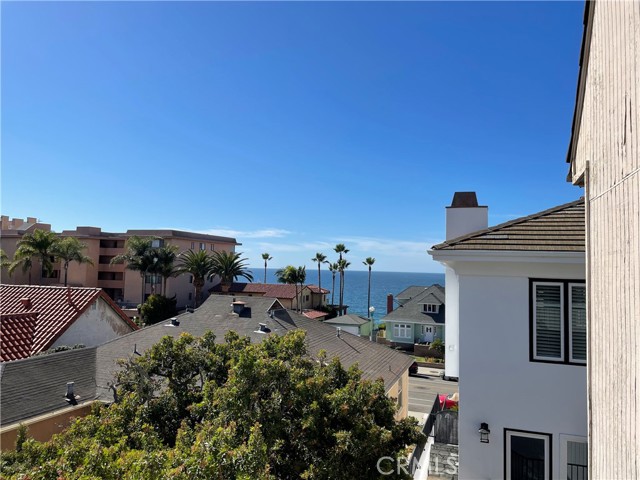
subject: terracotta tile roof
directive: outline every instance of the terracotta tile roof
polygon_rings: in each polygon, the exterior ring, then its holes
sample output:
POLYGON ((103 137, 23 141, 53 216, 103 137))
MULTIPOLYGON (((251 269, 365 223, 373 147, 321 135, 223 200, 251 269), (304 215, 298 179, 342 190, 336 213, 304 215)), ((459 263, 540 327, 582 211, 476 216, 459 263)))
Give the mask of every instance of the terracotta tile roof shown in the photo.
POLYGON ((329 290, 322 288, 319 287, 315 285, 307 285, 307 286, 312 293, 317 294, 329 294, 330 292, 329 290))
POLYGON ((311 319, 319 319, 325 317, 328 313, 316 310, 305 310, 303 313, 304 316, 311 319))
POLYGON ((22 313, 4 314, 0 315, 0 362, 9 361, 27 358, 31 356, 36 326, 37 312, 28 312, 22 313))
POLYGON ((38 313, 33 344, 31 351, 31 355, 47 350, 82 314, 88 308, 99 298, 105 300, 118 315, 134 330, 138 328, 106 294, 98 288, 11 285, 1 284, 0 289, 0 313, 7 314, 34 312, 38 313), (22 299, 28 299, 30 305, 24 306, 22 299))
MULTIPOLYGON (((229 293, 248 294, 261 294, 266 297, 288 299, 294 299, 296 296, 296 286, 287 284, 246 283, 238 282, 233 282, 229 288, 229 293)), ((314 285, 304 285, 313 293, 321 293, 318 287, 314 285)), ((220 283, 209 290, 211 292, 223 292, 220 283)), ((322 293, 328 294, 330 292, 326 289, 322 289, 322 293)))
POLYGON ((449 240, 437 245, 433 246, 433 250, 468 250, 523 251, 571 252, 585 252, 585 218, 584 199, 558 206, 544 211, 520 218, 449 240))

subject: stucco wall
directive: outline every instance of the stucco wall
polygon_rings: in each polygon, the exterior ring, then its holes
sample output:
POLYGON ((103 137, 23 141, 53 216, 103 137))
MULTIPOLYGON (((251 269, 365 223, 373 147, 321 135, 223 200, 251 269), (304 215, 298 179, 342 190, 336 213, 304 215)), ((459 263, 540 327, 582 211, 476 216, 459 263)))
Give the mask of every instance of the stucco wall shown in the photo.
POLYGON ((409 400, 408 396, 409 392, 408 393, 409 380, 408 371, 407 369, 394 385, 387 391, 387 395, 392 398, 398 399, 400 391, 402 391, 401 404, 396 415, 396 419, 402 419, 407 417, 408 413, 408 408, 409 400))
POLYGON ((132 328, 118 315, 114 311, 103 299, 99 298, 95 303, 96 308, 89 307, 63 334, 52 346, 72 346, 76 344, 82 344, 88 347, 98 345, 131 332, 132 328))
POLYGON ((574 139, 572 165, 573 182, 585 185, 587 217, 587 246, 589 259, 587 289, 588 293, 588 331, 594 333, 589 336, 590 412, 590 477, 595 478, 640 478, 640 288, 640 119, 640 3, 636 1, 598 2, 590 3, 593 10, 592 31, 584 96, 578 134, 574 139), (611 408, 611 393, 615 392, 615 408, 611 408), (606 331, 606 335, 597 334, 606 331))
MULTIPOLYGON (((529 278, 584 279, 584 264, 561 265, 555 264, 497 265, 495 275, 481 275, 489 266, 470 265, 465 273, 465 265, 458 265, 459 295, 459 374, 460 411, 459 422, 460 478, 502 478, 504 465, 503 436, 505 428, 549 433, 553 435, 552 444, 553 477, 560 478, 560 434, 587 435, 586 367, 529 362, 529 278), (489 444, 480 443, 478 429, 481 422, 488 422, 491 432, 489 444)), ((452 303, 448 301, 447 308, 451 310, 452 303)))

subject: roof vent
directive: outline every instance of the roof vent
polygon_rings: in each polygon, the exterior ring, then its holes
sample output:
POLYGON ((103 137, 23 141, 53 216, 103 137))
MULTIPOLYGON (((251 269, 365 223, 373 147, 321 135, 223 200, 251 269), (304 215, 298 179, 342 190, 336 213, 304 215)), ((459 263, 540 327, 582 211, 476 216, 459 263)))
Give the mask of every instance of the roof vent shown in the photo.
POLYGON ((23 306, 26 309, 24 310, 29 310, 32 308, 32 304, 30 298, 21 298, 20 301, 23 306))
POLYGON ((173 326, 178 326, 180 325, 180 321, 175 317, 173 317, 170 319, 172 327, 173 326))
POLYGON ((336 335, 339 339, 341 336, 341 327, 337 327, 336 329, 337 331, 336 335))
POLYGON ((233 313, 240 315, 244 309, 246 304, 245 303, 245 302, 240 301, 236 301, 234 300, 232 304, 233 309, 233 313))
POLYGON ((65 400, 72 405, 77 405, 77 400, 81 397, 78 395, 74 395, 74 382, 67 382, 67 391, 65 396, 65 400))
POLYGON ((256 330, 256 333, 270 333, 271 331, 266 324, 262 323, 259 323, 258 326, 258 330, 256 330))

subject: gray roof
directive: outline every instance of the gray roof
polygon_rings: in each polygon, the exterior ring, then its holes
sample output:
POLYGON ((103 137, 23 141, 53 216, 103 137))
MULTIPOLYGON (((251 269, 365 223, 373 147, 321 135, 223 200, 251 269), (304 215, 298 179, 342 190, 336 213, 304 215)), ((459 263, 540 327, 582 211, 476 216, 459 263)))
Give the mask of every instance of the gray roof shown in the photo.
POLYGON ((584 199, 576 201, 558 206, 553 208, 452 239, 431 247, 435 250, 468 250, 521 251, 574 252, 585 252, 585 218, 584 199))
POLYGON ((201 240, 225 243, 232 243, 239 245, 235 238, 218 236, 214 235, 170 229, 128 229, 125 235, 144 236, 171 237, 185 238, 192 240, 201 240))
POLYGON ((21 360, 2 363, 0 410, 0 425, 6 425, 71 406, 65 399, 67 382, 74 381, 74 393, 80 396, 77 402, 82 403, 96 398, 96 347, 91 347, 37 356, 21 360))
POLYGON ((359 326, 368 323, 370 320, 364 317, 354 314, 345 315, 326 320, 322 323, 334 325, 354 325, 359 326))
POLYGON ((339 357, 346 368, 358 362, 364 378, 374 380, 382 377, 388 390, 413 362, 412 358, 387 347, 353 335, 343 335, 337 338, 335 327, 284 309, 277 300, 263 297, 236 297, 236 300, 245 302, 245 309, 239 314, 232 314, 231 299, 227 296, 212 295, 198 310, 176 317, 181 321, 179 326, 170 326, 170 320, 128 334, 96 347, 68 351, 25 359, 1 364, 1 424, 5 425, 64 408, 69 405, 64 399, 67 381, 75 381, 75 393, 81 396, 78 402, 96 399, 108 402, 114 401, 110 387, 119 368, 116 360, 134 357, 134 351, 142 353, 167 335, 177 337, 184 331, 198 337, 211 330, 215 333, 217 341, 223 342, 225 333, 232 329, 242 336, 249 336, 253 342, 261 342, 266 334, 257 332, 260 323, 266 324, 271 333, 281 334, 298 329, 306 330, 308 350, 312 357, 325 350, 328 358, 339 357))
POLYGON ((272 334, 284 334, 289 331, 300 329, 306 330, 309 355, 314 356, 321 350, 326 350, 328 358, 338 357, 346 368, 357 362, 365 379, 383 378, 387 390, 395 383, 397 379, 413 363, 411 358, 387 347, 353 335, 343 335, 337 338, 335 327, 316 320, 309 319, 297 313, 283 309, 277 300, 263 297, 244 297, 236 296, 236 300, 246 302, 245 310, 239 315, 231 314, 230 297, 211 295, 197 311, 179 316, 180 325, 176 327, 167 326, 170 322, 163 322, 115 339, 98 347, 97 358, 97 378, 101 398, 110 402, 113 396, 106 386, 111 382, 118 368, 116 359, 132 357, 135 347, 137 351, 142 353, 160 340, 165 335, 176 337, 185 331, 199 337, 208 331, 213 331, 216 336, 216 341, 223 342, 225 333, 232 330, 243 336, 249 336, 253 342, 260 342, 265 337, 265 333, 258 333, 259 323, 265 324, 272 334), (269 314, 270 309, 274 310, 273 319, 269 314))
POLYGON ((437 283, 429 287, 409 287, 412 288, 421 288, 422 290, 382 318, 382 322, 393 321, 402 321, 421 324, 441 325, 445 323, 444 300, 445 302, 445 288, 437 283), (424 312, 423 304, 435 304, 440 305, 437 314, 424 312))

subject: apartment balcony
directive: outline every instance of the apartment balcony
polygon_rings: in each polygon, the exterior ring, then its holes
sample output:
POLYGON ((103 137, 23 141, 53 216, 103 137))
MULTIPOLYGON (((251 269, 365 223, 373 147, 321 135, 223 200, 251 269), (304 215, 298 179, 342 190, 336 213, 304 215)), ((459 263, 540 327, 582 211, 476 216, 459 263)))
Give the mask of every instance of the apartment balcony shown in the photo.
POLYGON ((99 251, 99 255, 104 256, 115 256, 124 253, 124 248, 100 248, 99 251))
POLYGON ((105 288, 123 289, 124 287, 124 281, 122 280, 98 280, 97 285, 100 288, 105 288))

